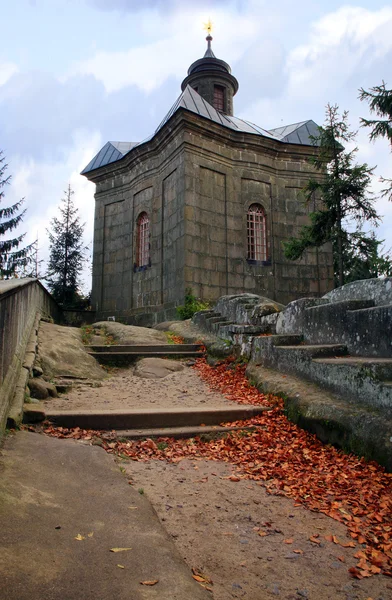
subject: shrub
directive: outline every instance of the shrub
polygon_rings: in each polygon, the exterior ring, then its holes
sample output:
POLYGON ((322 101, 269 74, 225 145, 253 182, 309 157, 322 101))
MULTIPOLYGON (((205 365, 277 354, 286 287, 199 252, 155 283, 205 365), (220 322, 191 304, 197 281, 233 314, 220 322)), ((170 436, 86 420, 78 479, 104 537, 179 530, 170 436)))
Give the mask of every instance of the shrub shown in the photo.
POLYGON ((187 288, 185 296, 185 301, 184 305, 176 307, 177 312, 181 320, 191 319, 196 312, 210 308, 210 304, 208 302, 204 302, 193 295, 191 288, 187 288))

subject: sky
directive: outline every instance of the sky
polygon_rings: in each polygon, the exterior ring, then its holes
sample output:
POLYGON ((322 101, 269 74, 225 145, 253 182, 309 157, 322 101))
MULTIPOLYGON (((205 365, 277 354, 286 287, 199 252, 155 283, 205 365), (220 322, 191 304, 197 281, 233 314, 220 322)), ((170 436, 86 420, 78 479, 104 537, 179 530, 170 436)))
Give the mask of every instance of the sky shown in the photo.
MULTIPOLYGON (((0 148, 4 153, 12 181, 6 191, 5 206, 25 197, 26 214, 19 233, 27 232, 25 242, 33 241, 38 235, 41 260, 48 257, 47 231, 70 182, 75 193, 73 198, 85 227, 85 240, 92 250, 95 186, 79 174, 106 141, 142 141, 154 131, 181 92, 180 86, 190 64, 203 56, 206 46, 203 24, 210 18, 213 23, 213 48, 215 55, 229 63, 239 83, 239 90, 234 99, 234 114, 267 129, 310 119, 321 125, 324 121, 326 103, 338 104, 341 110, 349 110, 349 123, 357 132, 358 162, 376 166, 373 188, 376 193, 381 189, 378 176, 392 177, 392 153, 386 140, 369 143, 367 130, 359 127, 359 118, 369 116, 367 105, 358 99, 358 88, 368 89, 385 81, 387 87, 392 88, 392 4, 384 0, 362 0, 346 3, 336 0, 277 0, 273 3, 265 0, 16 0, 11 3, 0 0, 2 20, 0 51, 0 148)), ((392 247, 392 203, 379 199, 376 206, 384 219, 376 231, 378 239, 385 239, 386 250, 392 247)), ((89 270, 85 271, 84 291, 90 290, 89 270)))

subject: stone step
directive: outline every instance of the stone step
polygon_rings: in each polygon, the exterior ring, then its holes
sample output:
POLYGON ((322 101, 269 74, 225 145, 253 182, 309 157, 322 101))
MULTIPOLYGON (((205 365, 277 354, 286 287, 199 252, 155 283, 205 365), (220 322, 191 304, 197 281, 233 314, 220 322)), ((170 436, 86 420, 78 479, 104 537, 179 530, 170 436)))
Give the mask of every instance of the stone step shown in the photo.
POLYGON ((233 431, 247 431, 251 432, 258 428, 255 426, 243 427, 235 426, 231 427, 231 426, 224 427, 220 426, 192 426, 190 427, 174 427, 147 429, 116 430, 116 437, 119 439, 125 439, 134 440, 148 438, 173 438, 177 439, 188 438, 193 438, 205 435, 211 436, 224 434, 233 431))
POLYGON ((204 352, 188 351, 179 351, 174 353, 162 352, 90 352, 89 354, 95 358, 99 363, 104 365, 117 364, 131 364, 139 358, 146 358, 150 357, 157 358, 200 358, 204 356, 204 352))
POLYGON ((69 428, 78 427, 85 429, 106 430, 149 429, 179 427, 188 427, 206 425, 218 425, 227 422, 249 419, 272 409, 268 407, 252 406, 239 406, 216 408, 204 408, 200 409, 192 408, 153 409, 98 411, 69 411, 43 410, 42 406, 26 404, 24 408, 24 423, 36 423, 48 419, 54 426, 61 426, 69 428))
POLYGON ((341 356, 343 357, 329 358, 314 358, 314 362, 336 368, 347 369, 356 369, 365 376, 368 371, 368 377, 378 380, 378 383, 388 386, 388 381, 392 379, 392 358, 385 358, 353 356, 341 356))
MULTIPOLYGON (((283 351, 294 351, 309 354, 314 358, 319 357, 345 357, 347 354, 347 346, 340 344, 327 344, 323 345, 309 344, 304 344, 302 345, 276 345, 276 347, 283 351)), ((334 361, 334 358, 330 359, 334 361)))
POLYGON ((111 352, 116 353, 127 353, 131 352, 135 353, 156 352, 161 352, 178 354, 184 351, 201 351, 203 345, 197 344, 166 344, 158 345, 160 344, 150 345, 96 345, 86 345, 85 348, 90 352, 101 352, 106 353, 111 352))
POLYGON ((303 336, 299 334, 279 334, 275 335, 272 335, 265 339, 271 340, 269 341, 273 343, 273 345, 281 347, 286 346, 293 346, 298 347, 303 341, 303 336))
POLYGON ((213 324, 212 323, 211 330, 214 332, 218 332, 220 328, 224 326, 231 325, 232 323, 232 321, 224 320, 220 320, 220 321, 213 324))

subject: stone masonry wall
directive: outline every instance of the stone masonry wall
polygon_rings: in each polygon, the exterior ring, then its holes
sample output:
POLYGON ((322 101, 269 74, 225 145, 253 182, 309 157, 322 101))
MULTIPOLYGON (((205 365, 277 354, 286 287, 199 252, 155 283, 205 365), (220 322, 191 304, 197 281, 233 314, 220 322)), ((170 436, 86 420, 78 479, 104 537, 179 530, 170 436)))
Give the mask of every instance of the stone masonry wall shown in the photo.
POLYGON ((271 149, 263 138, 254 137, 254 143, 226 140, 216 136, 210 131, 209 135, 196 135, 190 131, 186 139, 188 143, 185 160, 185 222, 186 242, 185 265, 185 286, 191 288, 196 295, 206 300, 215 300, 223 294, 252 293, 267 296, 285 304, 301 296, 319 296, 333 288, 332 253, 329 245, 317 250, 308 250, 302 260, 293 262, 284 258, 282 242, 297 234, 302 226, 308 222, 308 209, 301 198, 301 190, 312 173, 312 168, 307 161, 309 150, 302 150, 301 156, 291 155, 285 147, 284 158, 271 149), (252 203, 260 203, 266 211, 267 231, 268 261, 261 264, 251 264, 247 259, 247 210, 252 203))
POLYGON ((98 317, 105 319, 112 315, 121 320, 146 325, 155 323, 159 312, 163 318, 174 315, 174 307, 182 302, 184 297, 183 264, 184 259, 183 184, 181 187, 182 159, 177 150, 178 141, 166 146, 164 150, 116 176, 111 174, 97 182, 94 241, 92 306, 98 317), (146 212, 150 219, 150 251, 151 265, 144 267, 136 267, 137 250, 136 246, 137 220, 141 212, 146 212))

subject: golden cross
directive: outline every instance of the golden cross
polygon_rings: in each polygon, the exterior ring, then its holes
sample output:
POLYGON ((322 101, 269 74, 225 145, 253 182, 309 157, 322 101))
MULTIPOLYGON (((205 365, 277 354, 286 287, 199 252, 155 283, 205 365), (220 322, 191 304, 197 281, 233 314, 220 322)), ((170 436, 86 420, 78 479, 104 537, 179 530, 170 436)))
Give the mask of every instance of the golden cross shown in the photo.
POLYGON ((213 28, 213 24, 210 18, 209 19, 207 23, 203 23, 203 29, 207 31, 209 36, 211 33, 213 28))

